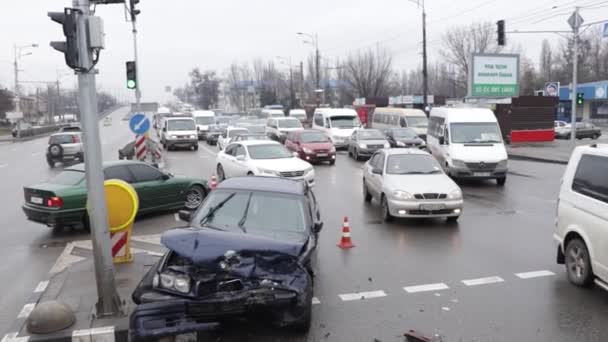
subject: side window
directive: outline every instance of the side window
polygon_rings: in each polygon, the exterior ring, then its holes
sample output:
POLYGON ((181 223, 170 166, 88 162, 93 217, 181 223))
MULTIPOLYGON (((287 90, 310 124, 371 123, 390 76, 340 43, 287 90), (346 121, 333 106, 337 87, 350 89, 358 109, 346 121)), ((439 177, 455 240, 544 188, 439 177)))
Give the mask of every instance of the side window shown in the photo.
POLYGON ((450 142, 449 136, 449 132, 448 127, 449 126, 445 125, 443 130, 444 136, 444 137, 446 144, 450 142))
POLYGON ((235 155, 236 145, 234 144, 230 144, 232 145, 228 145, 225 149, 225 154, 233 156, 235 155))
POLYGON ((134 176, 136 183, 141 182, 145 182, 158 180, 162 178, 162 173, 158 170, 153 167, 147 165, 143 165, 139 164, 140 165, 129 165, 128 168, 134 176))
POLYGON ((351 139, 356 141, 357 139, 357 131, 355 130, 351 135, 350 139, 351 137, 351 139))
POLYGON ((376 164, 378 169, 382 170, 382 171, 384 170, 384 166, 385 162, 384 154, 380 153, 378 153, 377 158, 377 162, 376 164))
POLYGON ((572 190, 576 192, 603 202, 608 203, 608 158, 592 155, 583 155, 580 161, 575 174, 572 186, 572 190))
POLYGON ((377 168, 378 161, 379 159, 380 153, 373 154, 370 160, 370 164, 372 167, 373 168, 377 168))
POLYGON ((244 147, 241 145, 237 145, 237 146, 235 150, 235 156, 241 156, 239 155, 246 156, 246 152, 244 147))
POLYGON ((401 115, 400 120, 399 126, 402 127, 407 127, 407 123, 405 119, 406 118, 402 116, 401 115))
POLYGON ((316 114, 315 113, 314 118, 315 125, 319 126, 323 126, 323 118, 321 114, 316 114))
POLYGON ((119 179, 129 183, 133 183, 134 179, 131 173, 127 168, 126 166, 112 166, 114 167, 109 167, 104 170, 104 172, 105 180, 112 179, 119 179))

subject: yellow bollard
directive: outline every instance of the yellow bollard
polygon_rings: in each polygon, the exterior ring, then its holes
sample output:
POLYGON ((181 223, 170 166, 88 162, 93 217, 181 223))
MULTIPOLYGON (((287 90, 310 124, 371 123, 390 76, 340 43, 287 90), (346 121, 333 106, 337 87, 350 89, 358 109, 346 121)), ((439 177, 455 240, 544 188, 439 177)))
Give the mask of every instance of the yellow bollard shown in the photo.
POLYGON ((131 185, 124 181, 116 179, 111 179, 104 182, 109 225, 111 237, 112 253, 114 263, 127 263, 132 262, 133 258, 130 252, 130 241, 132 230, 134 220, 138 211, 139 201, 137 193, 131 185))

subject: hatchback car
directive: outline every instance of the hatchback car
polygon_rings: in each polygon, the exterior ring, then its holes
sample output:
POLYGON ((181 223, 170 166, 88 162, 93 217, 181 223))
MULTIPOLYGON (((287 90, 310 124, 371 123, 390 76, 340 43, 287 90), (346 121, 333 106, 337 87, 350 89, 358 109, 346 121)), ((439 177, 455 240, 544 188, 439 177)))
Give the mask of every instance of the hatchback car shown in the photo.
POLYGON ((442 168, 434 158, 426 152, 418 149, 392 149, 377 151, 365 165, 363 172, 363 194, 365 202, 370 202, 374 197, 380 201, 384 221, 390 221, 395 217, 408 217, 412 218, 431 217, 445 217, 449 221, 456 221, 462 212, 463 204, 462 192, 457 184, 443 172, 442 168))
POLYGON ((245 135, 250 134, 249 130, 245 128, 239 127, 228 127, 226 131, 224 132, 218 137, 217 144, 219 150, 223 150, 230 142, 233 138, 239 135, 245 135))
POLYGON ((385 132, 386 138, 392 147, 402 148, 405 147, 411 147, 423 149, 426 148, 426 144, 424 140, 417 135, 415 131, 411 128, 390 128, 383 131, 385 132))
MULTIPOLYGON (((104 163, 104 173, 105 179, 119 179, 130 183, 136 191, 139 197, 139 214, 166 210, 185 209, 196 210, 210 190, 205 180, 199 179, 175 176, 169 173, 165 173, 145 163, 134 161, 117 161, 104 163)), ((65 170, 49 181, 24 187, 25 202, 22 207, 28 219, 52 227, 83 225, 88 229, 88 217, 86 209, 87 193, 84 164, 78 164, 65 170)))
POLYGON ((64 133, 59 133, 51 135, 49 138, 46 156, 47 163, 52 168, 54 168, 57 162, 64 162, 68 160, 76 160, 80 162, 84 162, 84 149, 82 141, 82 132, 66 132, 64 133))
POLYGON ((354 131, 347 141, 347 148, 350 156, 357 160, 364 158, 368 158, 376 151, 383 148, 390 148, 390 144, 383 133, 377 129, 360 129, 354 131))
POLYGON ((160 241, 168 250, 157 264, 152 267, 132 294, 133 301, 138 304, 131 317, 131 336, 133 341, 145 341, 165 336, 203 330, 211 324, 237 316, 254 315, 268 317, 278 326, 307 331, 311 325, 313 289, 312 258, 317 246, 318 235, 323 225, 317 203, 311 188, 304 183, 285 179, 262 177, 240 177, 221 182, 196 213, 180 212, 180 218, 189 222, 189 226, 166 231, 160 241))
POLYGON ((291 151, 297 153, 300 158, 309 162, 328 162, 332 165, 334 165, 336 160, 336 149, 331 140, 325 133, 317 130, 303 130, 301 131, 289 132, 285 141, 285 146, 291 151))
POLYGON ((567 276, 570 282, 578 286, 590 286, 593 282, 608 291, 608 151, 608 146, 593 145, 577 147, 573 152, 562 179, 557 208, 556 223, 556 230, 553 237, 557 245, 557 264, 565 264, 567 276))
MULTIPOLYGON (((576 139, 590 138, 594 140, 598 139, 602 134, 601 129, 593 124, 589 122, 577 122, 575 126, 576 128, 576 139)), ((572 130, 571 124, 567 124, 560 127, 555 127, 555 139, 570 139, 572 130)))

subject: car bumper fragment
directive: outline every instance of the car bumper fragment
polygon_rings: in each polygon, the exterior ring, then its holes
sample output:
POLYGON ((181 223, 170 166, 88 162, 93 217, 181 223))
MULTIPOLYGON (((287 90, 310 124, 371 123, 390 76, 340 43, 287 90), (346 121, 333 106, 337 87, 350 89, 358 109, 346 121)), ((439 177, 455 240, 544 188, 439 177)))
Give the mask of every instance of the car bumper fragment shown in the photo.
POLYGON ((391 215, 397 217, 409 218, 420 217, 455 217, 461 215, 463 206, 463 200, 430 201, 418 200, 406 201, 394 199, 389 199, 388 202, 391 215))

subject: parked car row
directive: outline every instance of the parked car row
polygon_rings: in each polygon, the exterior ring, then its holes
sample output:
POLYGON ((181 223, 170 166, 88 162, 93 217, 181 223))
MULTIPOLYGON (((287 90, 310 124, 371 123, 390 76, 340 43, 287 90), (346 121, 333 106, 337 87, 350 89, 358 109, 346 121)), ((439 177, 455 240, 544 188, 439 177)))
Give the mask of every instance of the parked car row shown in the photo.
MULTIPOLYGON (((575 136, 577 139, 590 138, 594 140, 598 139, 602 135, 601 128, 600 128, 589 122, 577 122, 575 125, 575 136)), ((572 125, 563 121, 555 121, 554 129, 555 131, 555 139, 570 139, 572 134, 572 125)))

